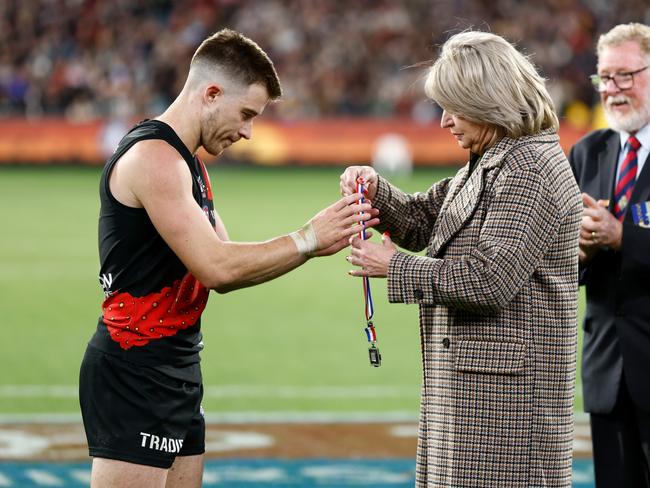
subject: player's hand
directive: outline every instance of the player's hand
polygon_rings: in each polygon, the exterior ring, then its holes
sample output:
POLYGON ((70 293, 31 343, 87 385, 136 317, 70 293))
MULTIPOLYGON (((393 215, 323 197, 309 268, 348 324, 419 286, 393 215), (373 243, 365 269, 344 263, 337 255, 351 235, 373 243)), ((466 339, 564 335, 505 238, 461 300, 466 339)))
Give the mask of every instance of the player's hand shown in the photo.
POLYGON ((593 256, 598 249, 605 247, 615 250, 620 248, 622 240, 622 223, 612 214, 608 210, 604 201, 597 201, 588 194, 584 193, 582 195, 584 206, 579 237, 580 257, 583 262, 593 256))
POLYGON ((366 191, 366 197, 372 200, 375 197, 377 189, 377 173, 371 166, 349 166, 340 177, 340 190, 343 197, 357 192, 357 180, 360 176, 364 179, 364 188, 366 191))
POLYGON ((349 271, 350 276, 387 277, 389 263, 392 257, 398 250, 386 233, 382 237, 382 244, 380 245, 362 239, 358 236, 353 236, 350 240, 351 246, 351 255, 346 258, 350 263, 361 268, 349 271))
POLYGON ((311 226, 317 240, 317 249, 309 255, 314 256, 324 256, 333 254, 348 246, 350 237, 360 232, 364 227, 358 222, 364 222, 366 227, 373 227, 379 223, 378 210, 372 209, 370 201, 362 204, 355 203, 361 198, 361 194, 354 193, 344 197, 330 206, 324 209, 311 219, 305 227, 311 226))

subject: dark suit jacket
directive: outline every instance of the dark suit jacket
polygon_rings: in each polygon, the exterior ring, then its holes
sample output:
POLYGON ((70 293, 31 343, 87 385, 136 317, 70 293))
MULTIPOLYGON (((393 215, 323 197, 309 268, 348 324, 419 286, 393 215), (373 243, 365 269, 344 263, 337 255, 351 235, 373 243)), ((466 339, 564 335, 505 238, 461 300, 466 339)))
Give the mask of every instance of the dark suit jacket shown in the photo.
MULTIPOLYGON (((610 413, 614 406, 622 372, 633 400, 641 408, 650 412, 650 230, 634 225, 631 214, 627 212, 623 225, 622 248, 617 252, 601 249, 595 257, 582 268, 580 283, 586 286, 587 306, 584 322, 584 334, 582 364, 582 374, 585 411, 593 413, 610 413)), ((620 150, 620 133, 607 129, 593 132, 581 139, 570 151, 569 160, 580 189, 597 199, 610 199, 610 212, 613 207, 613 191, 615 183, 616 166, 620 150)), ((638 176, 631 199, 631 204, 650 200, 650 160, 638 176)))

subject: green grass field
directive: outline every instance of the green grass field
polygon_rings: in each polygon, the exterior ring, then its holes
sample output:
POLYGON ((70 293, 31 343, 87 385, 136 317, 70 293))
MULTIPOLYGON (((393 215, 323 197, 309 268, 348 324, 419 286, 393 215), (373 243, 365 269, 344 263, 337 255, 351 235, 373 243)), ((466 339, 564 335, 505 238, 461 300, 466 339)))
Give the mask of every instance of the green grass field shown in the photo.
MULTIPOLYGON (((206 394, 204 405, 207 412, 241 411, 370 412, 402 411, 416 413, 419 399, 420 359, 416 306, 388 305, 384 280, 374 280, 375 321, 384 362, 379 369, 368 366, 361 281, 348 276, 345 250, 334 257, 315 259, 288 275, 261 286, 220 295, 213 292, 203 322, 205 349, 202 363, 206 394)), ((98 282, 97 229, 99 168, 68 167, 40 168, 0 167, 0 332, 0 413, 78 412, 75 390, 78 368, 86 343, 95 328, 102 296, 98 282), (17 389, 8 385, 55 385, 51 388, 17 389)), ((296 229, 323 207, 337 199, 340 168, 327 169, 224 167, 210 167, 216 205, 234 241, 264 240, 296 229)), ((406 191, 424 190, 432 183, 456 170, 452 169, 416 170, 411 178, 393 180, 406 191)))

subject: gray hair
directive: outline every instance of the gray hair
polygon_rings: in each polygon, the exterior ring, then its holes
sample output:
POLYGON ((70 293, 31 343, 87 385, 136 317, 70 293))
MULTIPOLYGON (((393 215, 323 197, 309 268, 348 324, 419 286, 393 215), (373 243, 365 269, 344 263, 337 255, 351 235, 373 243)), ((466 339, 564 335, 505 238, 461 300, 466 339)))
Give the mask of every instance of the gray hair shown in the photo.
POLYGON ((637 42, 645 56, 650 56, 650 27, 640 23, 629 23, 627 24, 619 24, 606 33, 600 36, 597 43, 597 51, 599 55, 605 48, 610 47, 617 46, 626 42, 631 41, 637 42))
POLYGON ((513 138, 536 134, 547 128, 558 129, 559 125, 552 100, 545 86, 544 79, 539 75, 531 62, 511 44, 500 36, 487 32, 467 31, 453 36, 443 44, 440 56, 429 70, 425 84, 425 93, 446 111, 475 123, 485 124, 502 129, 507 136, 513 138))

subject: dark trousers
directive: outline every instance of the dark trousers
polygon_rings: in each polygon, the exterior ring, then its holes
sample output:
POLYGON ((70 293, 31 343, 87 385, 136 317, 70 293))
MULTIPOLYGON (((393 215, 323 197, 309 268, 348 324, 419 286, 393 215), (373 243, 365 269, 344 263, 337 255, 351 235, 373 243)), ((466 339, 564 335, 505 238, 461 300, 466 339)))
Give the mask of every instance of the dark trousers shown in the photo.
POLYGON ((650 488, 650 412, 638 410, 630 396, 623 377, 616 404, 612 412, 607 414, 590 414, 596 484, 596 488, 650 488))

